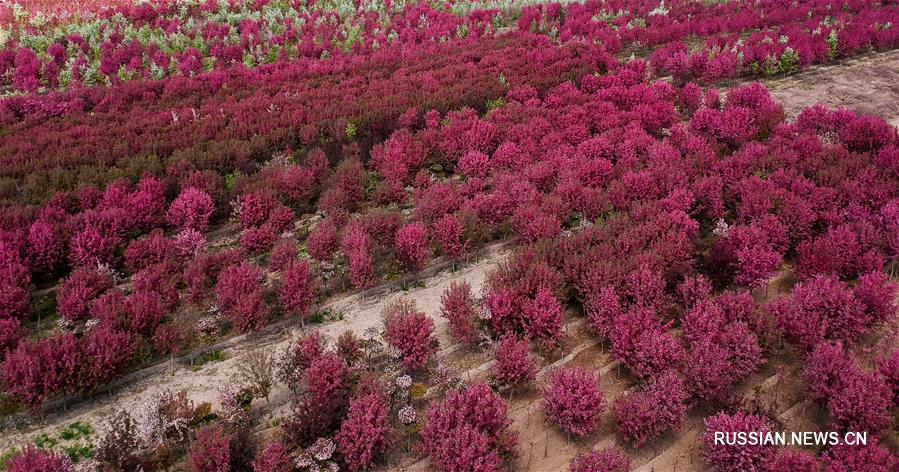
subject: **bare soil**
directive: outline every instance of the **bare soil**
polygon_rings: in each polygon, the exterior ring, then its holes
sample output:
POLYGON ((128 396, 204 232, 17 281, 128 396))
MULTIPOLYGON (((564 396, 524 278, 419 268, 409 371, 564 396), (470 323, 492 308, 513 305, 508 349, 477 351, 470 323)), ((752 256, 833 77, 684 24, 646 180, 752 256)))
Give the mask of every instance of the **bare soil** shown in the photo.
POLYGON ((894 126, 899 126, 899 49, 886 52, 869 54, 834 64, 813 67, 799 73, 783 78, 763 81, 777 99, 783 104, 788 117, 794 118, 803 108, 821 103, 833 108, 848 108, 863 114, 880 116, 894 126))

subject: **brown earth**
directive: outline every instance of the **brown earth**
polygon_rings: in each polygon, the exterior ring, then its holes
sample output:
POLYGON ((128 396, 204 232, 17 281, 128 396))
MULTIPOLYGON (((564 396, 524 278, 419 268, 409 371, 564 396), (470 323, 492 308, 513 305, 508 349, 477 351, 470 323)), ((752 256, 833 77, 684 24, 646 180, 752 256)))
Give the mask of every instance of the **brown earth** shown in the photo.
POLYGON ((886 52, 870 54, 833 64, 813 67, 788 77, 762 81, 783 105, 789 118, 795 117, 803 108, 821 103, 833 108, 848 108, 860 113, 879 116, 895 126, 899 126, 899 49, 886 52))

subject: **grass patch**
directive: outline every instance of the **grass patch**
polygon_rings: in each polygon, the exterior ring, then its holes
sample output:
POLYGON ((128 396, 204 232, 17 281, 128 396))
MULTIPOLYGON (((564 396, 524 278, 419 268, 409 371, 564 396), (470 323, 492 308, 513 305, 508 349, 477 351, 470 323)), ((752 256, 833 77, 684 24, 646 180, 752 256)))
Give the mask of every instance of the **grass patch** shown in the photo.
POLYGON ((225 360, 224 354, 220 351, 216 350, 212 350, 204 353, 193 359, 191 371, 197 372, 207 365, 213 363, 219 362, 225 360))

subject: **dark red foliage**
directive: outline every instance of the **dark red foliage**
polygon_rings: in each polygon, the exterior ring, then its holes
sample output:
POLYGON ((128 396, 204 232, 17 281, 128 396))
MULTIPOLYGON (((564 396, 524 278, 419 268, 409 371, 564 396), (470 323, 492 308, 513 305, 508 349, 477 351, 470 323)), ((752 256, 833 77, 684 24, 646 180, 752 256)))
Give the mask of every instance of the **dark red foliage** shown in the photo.
POLYGON ((311 404, 325 407, 326 405, 341 404, 348 400, 349 387, 348 383, 349 369, 344 360, 335 354, 327 353, 313 359, 305 370, 303 376, 306 382, 308 398, 311 404))
POLYGON ((778 452, 776 456, 771 463, 768 470, 772 471, 814 472, 821 471, 821 465, 819 459, 812 453, 802 450, 784 448, 778 452))
POLYGON ((243 230, 240 235, 240 246, 249 254, 254 255, 258 255, 268 251, 273 247, 279 236, 274 227, 268 224, 260 226, 252 226, 243 230))
POLYGON ((2 365, 3 378, 7 386, 7 392, 16 399, 33 409, 37 409, 48 396, 64 390, 69 391, 77 390, 75 375, 79 366, 78 351, 78 342, 72 334, 64 334, 38 341, 30 341, 20 342, 16 349, 10 352, 2 365))
POLYGON ((252 464, 253 472, 292 472, 294 469, 293 460, 285 446, 279 441, 273 441, 260 450, 252 464))
POLYGON ((280 239, 275 245, 271 252, 269 259, 269 269, 272 271, 283 271, 289 267, 293 262, 297 260, 298 252, 296 242, 291 239, 280 239))
POLYGON ((281 277, 281 283, 278 290, 279 300, 285 311, 304 319, 310 314, 310 309, 316 302, 318 298, 318 283, 308 264, 304 261, 294 261, 286 268, 281 277))
POLYGON ((77 368, 78 388, 83 391, 91 391, 95 388, 115 378, 132 359, 136 350, 136 336, 130 333, 101 326, 98 326, 82 339, 79 346, 81 359, 77 368))
POLYGON ((630 461, 626 454, 617 447, 611 446, 601 450, 582 451, 574 457, 569 465, 569 472, 626 472, 630 471, 630 461))
POLYGON ((410 271, 415 272, 420 270, 431 256, 431 252, 428 246, 427 230, 424 225, 417 223, 410 223, 400 228, 396 234, 395 247, 395 251, 400 262, 410 271))
POLYGON ((774 450, 768 446, 760 445, 738 445, 716 444, 714 440, 715 433, 731 434, 731 438, 737 432, 756 432, 765 433, 771 431, 769 424, 764 418, 740 412, 729 414, 722 412, 704 419, 705 429, 703 439, 705 444, 704 459, 717 470, 724 472, 764 472, 773 455, 774 450))
POLYGON ((561 305, 551 292, 540 288, 533 300, 526 301, 522 307, 524 316, 526 334, 538 342, 543 349, 550 350, 558 344, 563 331, 562 325, 564 320, 561 305))
POLYGON ((519 386, 533 380, 536 376, 537 369, 534 360, 530 357, 529 345, 527 341, 519 338, 512 334, 506 334, 495 344, 495 363, 496 379, 501 385, 512 386, 519 386))
POLYGON ((334 252, 336 252, 339 246, 339 240, 338 235, 340 227, 332 216, 321 221, 313 227, 306 240, 306 245, 309 255, 317 260, 324 262, 330 261, 334 252))
POLYGON ((880 366, 880 371, 883 376, 892 389, 894 405, 899 403, 899 350, 896 350, 883 361, 880 366))
POLYGON ((17 319, 7 318, 9 319, 0 319, 0 361, 4 360, 7 353, 15 348, 24 334, 21 328, 20 323, 17 319))
POLYGON ((351 400, 346 418, 343 422, 335 438, 338 449, 352 472, 368 470, 376 460, 385 455, 392 447, 395 441, 395 433, 391 425, 390 408, 385 398, 377 393, 372 393, 351 400))
POLYGON ((137 272, 149 266, 175 259, 177 259, 177 250, 174 242, 163 235, 162 232, 157 231, 144 238, 132 241, 125 250, 124 256, 126 268, 132 273, 137 272))
POLYGON ((9 472, 33 472, 37 471, 48 472, 75 472, 75 467, 69 457, 63 454, 42 449, 38 449, 29 446, 24 450, 15 454, 6 461, 5 466, 5 470, 9 472))
POLYGON ((478 322, 476 312, 476 306, 472 296, 470 285, 465 281, 453 281, 441 296, 441 314, 449 321, 450 333, 456 340, 466 343, 473 343, 477 341, 478 333, 478 322))
POLYGON ((425 424, 421 431, 421 449, 438 471, 445 472, 464 470, 495 471, 500 470, 502 459, 513 451, 516 442, 514 433, 508 430, 511 423, 507 416, 507 404, 502 398, 492 391, 486 383, 480 382, 457 391, 450 392, 445 399, 432 403, 427 412, 425 424))
POLYGON ((822 341, 827 340, 835 340, 852 341, 870 328, 870 317, 863 305, 846 285, 832 276, 818 276, 796 285, 791 296, 774 302, 771 309, 788 338, 805 350, 809 350, 822 341))
POLYGON ((416 370, 426 367, 436 352, 438 344, 434 334, 434 324, 430 317, 419 311, 411 304, 398 304, 386 313, 383 320, 384 326, 384 337, 390 345, 398 351, 403 367, 410 370, 416 370))
POLYGON ((239 440, 235 434, 227 431, 222 425, 206 426, 198 432, 196 438, 187 455, 187 462, 191 471, 196 472, 226 472, 237 466, 235 450, 239 440))
POLYGON ((598 387, 596 375, 579 367, 568 367, 553 371, 548 378, 548 385, 543 388, 543 406, 549 419, 563 430, 581 437, 587 436, 598 428, 600 415, 605 407, 605 401, 598 387))
POLYGON ((892 472, 899 463, 899 458, 884 447, 869 442, 866 446, 852 445, 838 445, 828 450, 825 454, 824 461, 827 472, 852 472, 856 471, 875 472, 892 472))
POLYGON ((279 372, 279 378, 291 388, 296 389, 306 370, 314 361, 325 353, 325 342, 319 331, 312 331, 300 339, 288 349, 285 355, 281 360, 279 372))
POLYGON ((192 187, 183 190, 174 201, 170 204, 167 214, 167 221, 173 226, 180 229, 193 229, 202 232, 208 228, 209 220, 215 210, 212 199, 207 193, 192 187))
POLYGON ((264 299, 264 271, 247 263, 242 263, 225 268, 219 276, 215 289, 217 307, 231 322, 235 330, 240 333, 252 330, 257 330, 264 326, 270 314, 270 310, 264 299))
POLYGON ((433 228, 433 232, 434 238, 440 246, 444 255, 452 259, 460 259, 468 250, 469 245, 464 236, 464 227, 459 217, 454 214, 445 214, 434 223, 433 228))
POLYGON ((113 286, 113 280, 111 276, 98 270, 94 267, 86 267, 75 270, 60 286, 57 296, 57 310, 60 316, 72 321, 77 321, 86 318, 89 314, 90 303, 105 291, 113 286))
POLYGON ((618 399, 614 405, 614 410, 617 428, 624 438, 630 442, 634 448, 641 448, 649 441, 670 431, 679 429, 685 419, 689 397, 682 379, 674 372, 668 372, 648 384, 640 390, 633 391, 618 399))
POLYGON ((876 323, 887 321, 897 314, 896 298, 899 291, 899 285, 890 281, 886 274, 882 272, 870 272, 860 276, 857 284, 854 289, 854 295, 860 301, 871 320, 876 323))
POLYGON ((683 348, 678 341, 667 333, 665 328, 651 311, 645 310, 636 310, 618 316, 615 320, 610 335, 613 356, 618 361, 627 366, 637 378, 643 379, 658 375, 666 370, 677 367, 684 360, 684 353, 683 348))

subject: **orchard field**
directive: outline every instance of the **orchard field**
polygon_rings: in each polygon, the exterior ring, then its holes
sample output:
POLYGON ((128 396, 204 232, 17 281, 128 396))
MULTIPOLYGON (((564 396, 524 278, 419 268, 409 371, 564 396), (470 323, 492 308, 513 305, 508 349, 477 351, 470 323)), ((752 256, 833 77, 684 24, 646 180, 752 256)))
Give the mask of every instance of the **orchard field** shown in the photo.
POLYGON ((158 0, 7 0, 0 13, 0 471, 135 471, 624 471, 895 472, 899 467, 899 4, 891 0, 605 0, 552 2, 501 0, 158 0), (868 444, 746 445, 715 443, 715 432, 865 432, 868 444))

